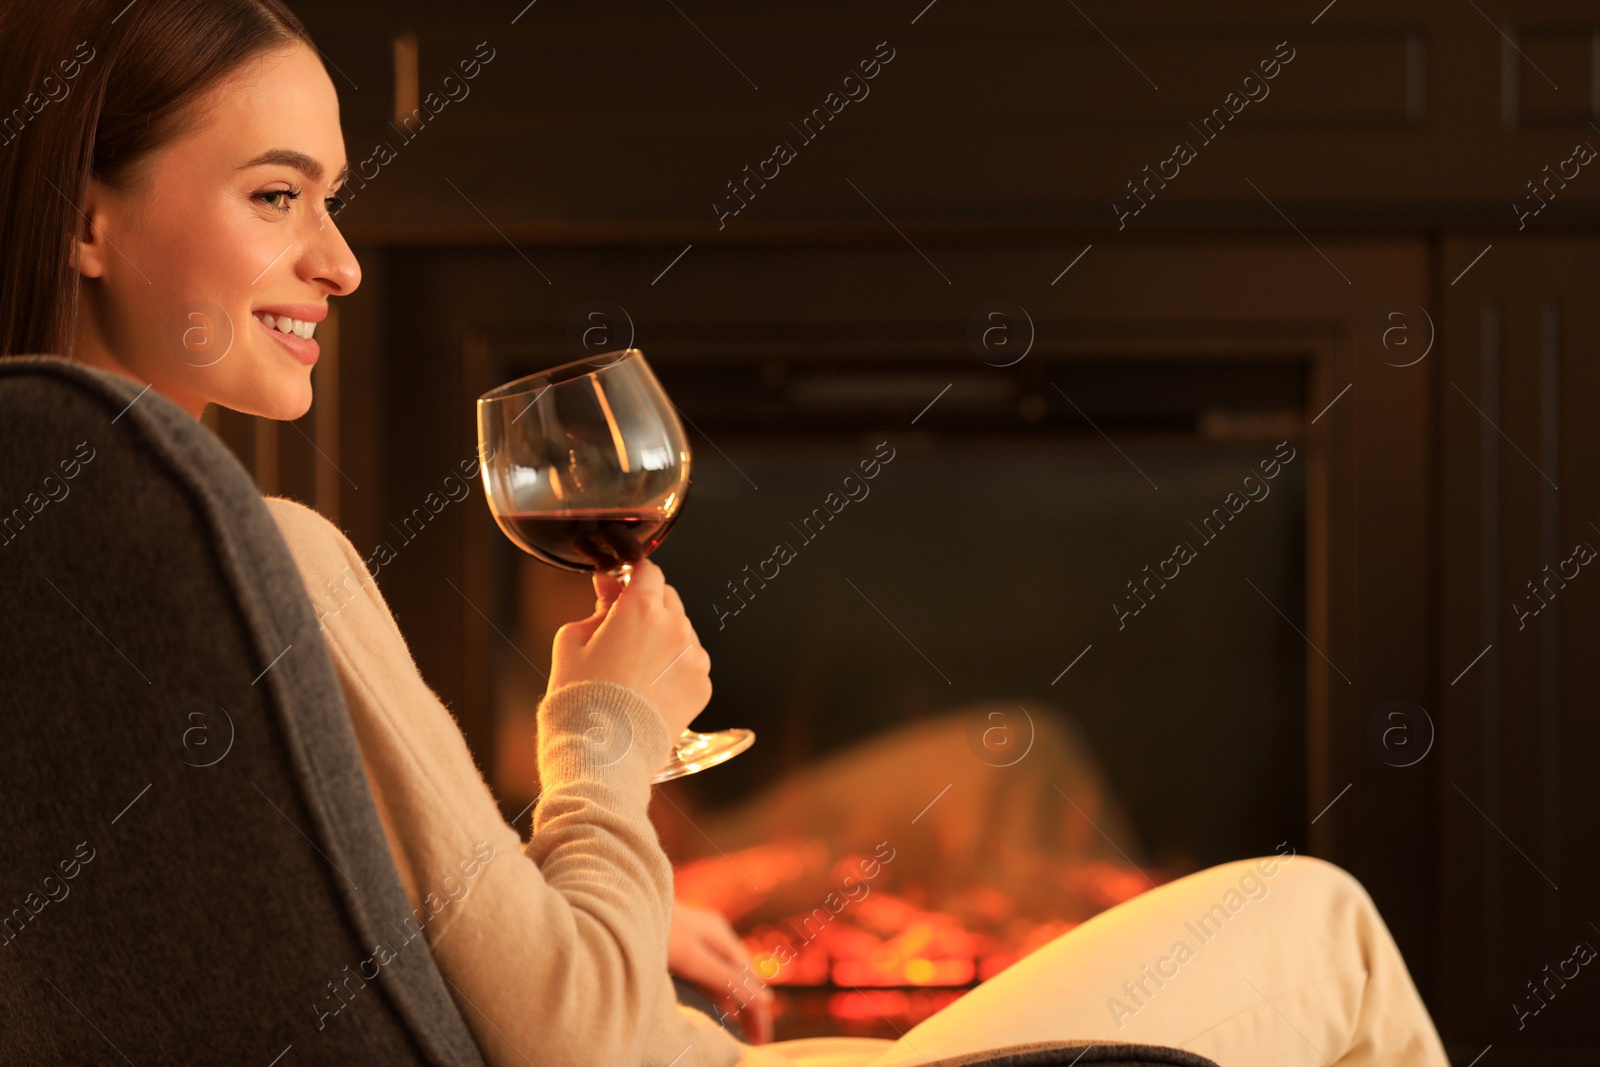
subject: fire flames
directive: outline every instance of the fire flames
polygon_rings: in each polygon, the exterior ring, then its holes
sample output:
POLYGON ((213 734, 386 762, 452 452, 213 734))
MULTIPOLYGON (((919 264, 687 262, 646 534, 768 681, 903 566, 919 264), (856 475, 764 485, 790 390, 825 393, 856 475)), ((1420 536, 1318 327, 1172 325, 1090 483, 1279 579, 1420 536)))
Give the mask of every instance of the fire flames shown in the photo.
MULTIPOLYGON (((1061 913, 1051 918, 1021 914, 1012 897, 993 886, 969 886, 934 903, 925 889, 914 886, 891 887, 887 877, 859 896, 834 896, 834 907, 792 911, 780 918, 740 923, 734 901, 743 898, 746 879, 778 876, 807 866, 807 848, 794 844, 743 853, 737 862, 697 864, 679 872, 678 894, 692 901, 732 912, 759 979, 780 991, 780 1006, 825 996, 827 1016, 839 1030, 860 1031, 884 1024, 911 1026, 1103 909, 1130 898, 1152 885, 1138 869, 1097 860, 1082 860, 1052 874, 1060 887, 1061 913)), ((850 857, 834 866, 835 873, 860 870, 861 857, 850 857)))
POLYGON ((723 808, 701 811, 665 786, 651 812, 674 864, 676 897, 727 916, 752 956, 751 974, 778 993, 778 1038, 869 1032, 882 1037, 924 1018, 1095 915, 1192 868, 1184 855, 1168 853, 1163 870, 1153 869, 1134 825, 1067 714, 979 702, 903 724, 796 767, 755 793, 723 808), (994 737, 1026 742, 1015 758, 994 762, 994 737))
POLYGON ((995 931, 971 929, 955 915, 923 908, 896 894, 880 892, 870 896, 808 939, 815 922, 810 915, 797 915, 779 922, 759 924, 743 934, 757 974, 769 985, 860 987, 962 987, 987 979, 1054 938, 1078 925, 1073 920, 1014 920, 995 931))

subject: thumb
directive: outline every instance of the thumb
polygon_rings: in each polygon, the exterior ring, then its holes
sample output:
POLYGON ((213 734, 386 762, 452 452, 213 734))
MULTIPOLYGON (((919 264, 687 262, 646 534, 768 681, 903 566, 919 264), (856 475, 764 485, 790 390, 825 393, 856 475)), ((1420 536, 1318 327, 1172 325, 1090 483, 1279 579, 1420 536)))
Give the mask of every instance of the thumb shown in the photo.
POLYGON ((586 645, 599 627, 609 615, 611 602, 602 597, 596 604, 593 613, 584 619, 572 621, 559 628, 557 639, 564 644, 586 645))
POLYGON ((623 588, 620 582, 609 574, 596 570, 593 574, 593 582, 597 598, 596 611, 603 616, 608 612, 611 604, 617 599, 623 588))

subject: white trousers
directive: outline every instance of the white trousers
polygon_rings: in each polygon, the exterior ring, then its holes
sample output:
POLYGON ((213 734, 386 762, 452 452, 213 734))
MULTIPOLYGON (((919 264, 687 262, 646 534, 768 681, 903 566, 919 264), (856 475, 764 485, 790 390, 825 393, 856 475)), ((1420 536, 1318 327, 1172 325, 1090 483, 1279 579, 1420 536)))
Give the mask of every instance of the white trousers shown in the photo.
POLYGON ((1207 1056, 1223 1067, 1449 1067, 1445 1052, 1395 943, 1365 889, 1342 868, 1310 856, 1270 856, 1211 867, 1150 890, 1079 925, 924 1021, 892 1043, 828 1039, 781 1042, 767 1047, 798 1064, 912 1067, 943 1057, 1034 1041, 1078 1039, 1173 1045, 1207 1056))

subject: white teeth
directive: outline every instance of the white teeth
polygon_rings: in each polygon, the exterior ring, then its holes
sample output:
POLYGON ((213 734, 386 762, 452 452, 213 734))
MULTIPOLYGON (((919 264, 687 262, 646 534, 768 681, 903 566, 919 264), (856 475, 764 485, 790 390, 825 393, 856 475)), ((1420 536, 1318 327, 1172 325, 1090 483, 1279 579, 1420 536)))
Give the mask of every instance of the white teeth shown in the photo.
POLYGON ((312 339, 317 324, 291 318, 287 316, 274 316, 269 313, 258 313, 254 315, 265 327, 285 333, 291 333, 302 339, 312 339))

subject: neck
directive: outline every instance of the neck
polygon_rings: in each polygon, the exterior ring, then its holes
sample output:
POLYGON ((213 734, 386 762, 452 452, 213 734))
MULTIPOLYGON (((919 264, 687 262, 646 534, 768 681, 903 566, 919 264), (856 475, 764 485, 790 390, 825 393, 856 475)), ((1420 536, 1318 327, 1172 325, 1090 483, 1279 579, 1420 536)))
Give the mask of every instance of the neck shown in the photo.
POLYGON ((67 355, 73 361, 121 376, 144 386, 150 386, 177 404, 197 420, 202 417, 207 401, 204 397, 171 387, 146 381, 118 358, 91 321, 80 315, 75 338, 67 355))

